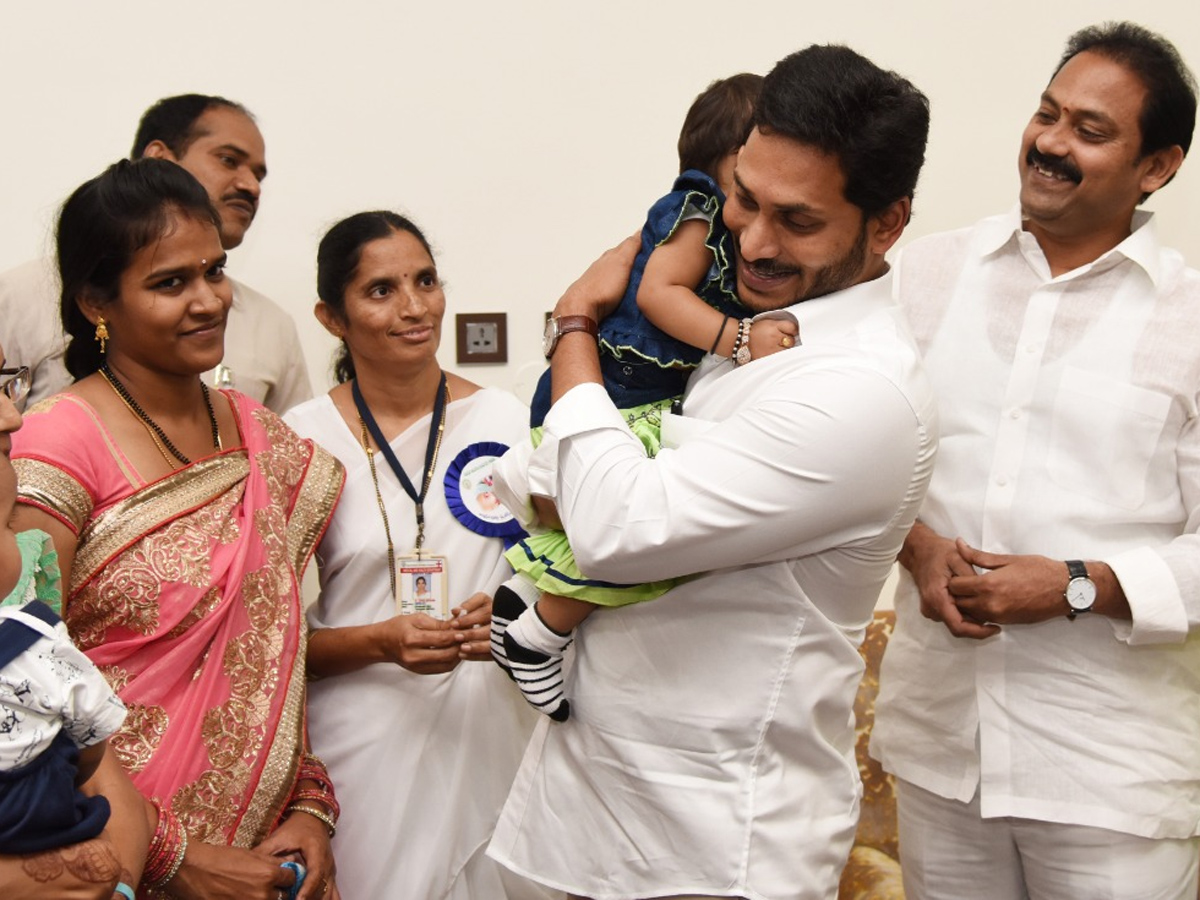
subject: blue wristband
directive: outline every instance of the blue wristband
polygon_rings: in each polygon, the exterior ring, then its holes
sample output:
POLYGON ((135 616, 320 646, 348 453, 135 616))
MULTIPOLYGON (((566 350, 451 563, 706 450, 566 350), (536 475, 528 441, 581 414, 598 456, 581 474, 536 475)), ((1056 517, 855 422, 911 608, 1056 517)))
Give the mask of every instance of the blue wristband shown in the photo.
POLYGON ((306 869, 301 863, 293 861, 281 862, 281 868, 288 869, 294 873, 295 877, 294 883, 288 891, 287 897, 291 900, 295 900, 302 886, 306 876, 306 869))
POLYGON ((128 885, 122 882, 118 882, 113 891, 114 894, 118 894, 127 900, 136 900, 134 890, 128 885))

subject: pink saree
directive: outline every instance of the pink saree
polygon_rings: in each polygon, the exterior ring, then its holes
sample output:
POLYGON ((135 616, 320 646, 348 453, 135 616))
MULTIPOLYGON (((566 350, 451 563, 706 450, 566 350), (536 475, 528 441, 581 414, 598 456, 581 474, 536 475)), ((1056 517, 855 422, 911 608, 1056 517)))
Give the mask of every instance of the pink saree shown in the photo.
POLYGON ((294 785, 305 734, 305 638, 299 580, 340 494, 344 472, 333 457, 293 433, 277 416, 244 396, 227 391, 240 425, 242 446, 217 453, 149 484, 141 481, 91 407, 72 395, 59 395, 33 407, 15 438, 12 457, 19 476, 19 500, 55 516, 79 536, 62 615, 75 641, 104 674, 129 708, 126 723, 109 743, 143 795, 170 806, 193 839, 251 848, 276 825, 294 785))

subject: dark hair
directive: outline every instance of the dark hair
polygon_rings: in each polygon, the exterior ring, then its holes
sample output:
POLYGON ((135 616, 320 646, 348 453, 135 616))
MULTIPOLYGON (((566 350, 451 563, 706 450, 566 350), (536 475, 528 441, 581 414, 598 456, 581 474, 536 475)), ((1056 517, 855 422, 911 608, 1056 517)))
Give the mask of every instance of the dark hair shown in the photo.
POLYGON ((929 126, 929 103, 924 94, 905 78, 880 68, 848 47, 837 45, 813 45, 781 60, 766 77, 756 108, 753 125, 761 131, 780 135, 836 156, 845 175, 845 198, 869 216, 880 212, 899 199, 913 197, 923 161, 929 126))
POLYGON ((131 159, 140 159, 150 143, 157 140, 165 144, 176 158, 182 157, 192 142, 202 135, 195 126, 200 117, 210 109, 220 107, 237 111, 253 121, 253 115, 242 105, 219 96, 195 94, 186 94, 162 99, 146 110, 140 121, 130 155, 131 159))
MULTIPOLYGON (((363 248, 368 244, 396 233, 407 233, 415 237, 433 260, 433 252, 429 243, 417 225, 407 218, 392 211, 379 210, 358 213, 340 221, 331 227, 320 241, 317 259, 317 295, 339 320, 346 321, 345 290, 356 275, 363 248)), ((339 384, 355 378, 355 370, 348 346, 343 342, 334 361, 334 375, 339 384)))
POLYGON ((1179 145, 1186 156, 1191 143, 1195 125, 1197 102, 1195 78, 1172 43, 1159 35, 1131 22, 1109 22, 1082 29, 1071 36, 1051 80, 1071 58, 1083 52, 1095 53, 1122 65, 1139 78, 1147 92, 1139 122, 1142 140, 1140 154, 1144 157, 1159 150, 1179 145))
POLYGON ((715 178, 718 165, 729 154, 737 151, 745 141, 750 129, 754 109, 764 78, 758 74, 741 73, 730 77, 714 81, 695 99, 687 112, 678 143, 680 170, 696 169, 715 178))
POLYGON ((60 317, 69 341, 66 352, 66 368, 76 380, 98 371, 104 360, 94 336, 95 327, 85 317, 77 302, 85 294, 107 304, 118 297, 121 276, 137 252, 163 235, 172 213, 211 223, 219 230, 220 220, 204 188, 186 169, 165 160, 150 158, 135 161, 121 160, 75 190, 61 207, 56 230, 57 260, 61 280, 60 317))

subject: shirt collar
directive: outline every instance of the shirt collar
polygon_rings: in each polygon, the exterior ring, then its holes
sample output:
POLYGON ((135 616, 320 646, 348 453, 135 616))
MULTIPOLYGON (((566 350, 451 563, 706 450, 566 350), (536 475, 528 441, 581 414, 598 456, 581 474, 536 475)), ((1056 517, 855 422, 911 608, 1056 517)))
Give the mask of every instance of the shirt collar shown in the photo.
MULTIPOLYGON (((1153 213, 1140 209, 1133 212, 1131 234, 1115 247, 1111 249, 1092 262, 1075 271, 1091 269, 1118 255, 1131 261, 1145 271, 1151 282, 1157 286, 1161 275, 1160 250, 1153 213)), ((978 226, 976 246, 981 258, 997 253, 1011 243, 1015 246, 1023 232, 1019 203, 1004 214, 983 220, 978 226)))
POLYGON ((799 326, 802 343, 842 334, 853 329, 867 316, 880 308, 892 304, 892 274, 890 268, 886 273, 876 278, 827 295, 802 301, 785 308, 761 313, 754 319, 792 317, 799 326))

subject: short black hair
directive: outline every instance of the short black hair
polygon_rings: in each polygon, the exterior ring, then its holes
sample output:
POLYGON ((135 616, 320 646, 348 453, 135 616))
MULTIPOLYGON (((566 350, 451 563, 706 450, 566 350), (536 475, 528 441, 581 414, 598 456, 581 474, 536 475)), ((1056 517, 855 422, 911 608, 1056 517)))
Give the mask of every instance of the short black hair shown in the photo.
POLYGON ((1141 157, 1178 144, 1186 157, 1191 143, 1196 120, 1197 90, 1195 78, 1172 43, 1161 36, 1135 23, 1123 21, 1090 26, 1071 35, 1051 80, 1070 59, 1083 52, 1096 53, 1124 66, 1140 79, 1147 93, 1139 122, 1142 139, 1141 157))
POLYGON ((715 179, 718 165, 726 157, 741 147, 749 133, 755 105, 764 80, 762 76, 751 73, 741 73, 714 81, 693 101, 686 115, 678 141, 679 169, 681 173, 689 169, 699 170, 715 179))
POLYGON ((190 145, 200 134, 195 124, 203 114, 212 108, 226 108, 235 110, 254 122, 254 116, 241 104, 216 95, 186 94, 162 99, 146 110, 140 121, 130 155, 130 159, 140 159, 144 154, 147 146, 154 141, 160 141, 168 147, 177 159, 182 157, 190 145))
POLYGON ((755 111, 753 125, 765 134, 778 134, 837 157, 845 177, 845 198, 869 216, 879 213, 898 200, 913 197, 924 158, 930 115, 928 98, 908 80, 882 68, 843 45, 813 45, 784 58, 767 74, 755 111))

